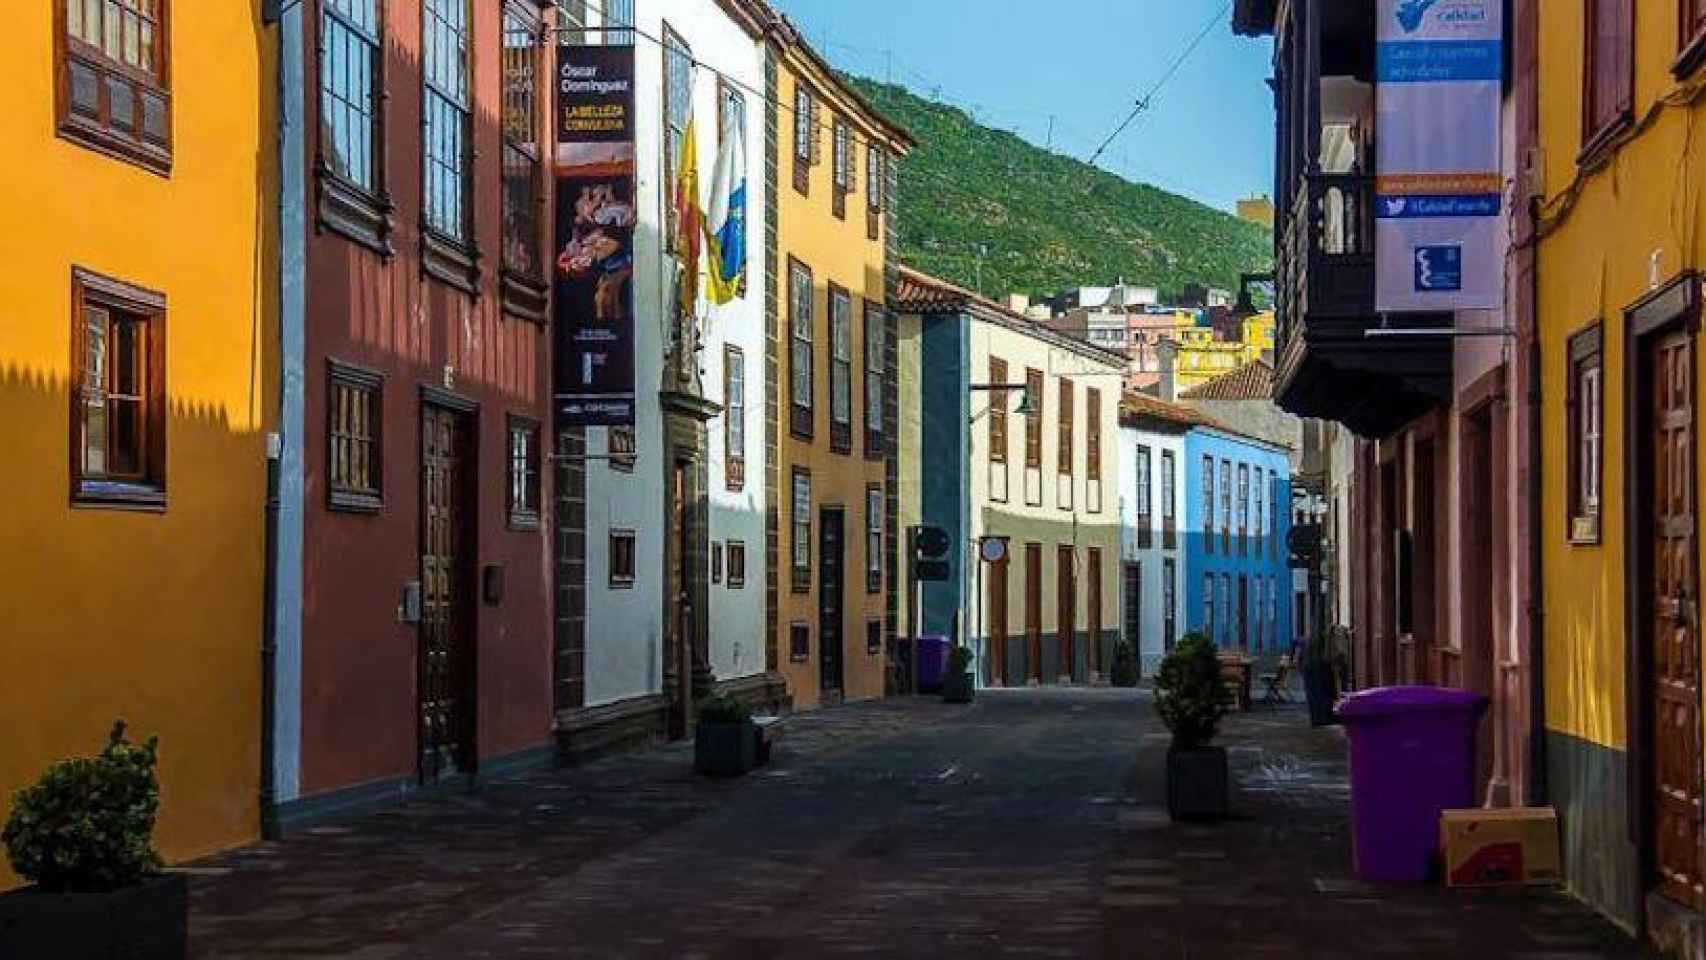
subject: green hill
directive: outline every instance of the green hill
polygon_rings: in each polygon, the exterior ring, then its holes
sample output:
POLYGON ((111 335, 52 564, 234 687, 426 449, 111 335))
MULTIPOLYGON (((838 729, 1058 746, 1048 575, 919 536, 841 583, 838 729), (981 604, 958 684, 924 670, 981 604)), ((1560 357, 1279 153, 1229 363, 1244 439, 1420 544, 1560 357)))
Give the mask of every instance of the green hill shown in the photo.
POLYGON ((960 109, 917 97, 901 87, 849 75, 848 80, 880 111, 918 138, 919 147, 900 167, 900 245, 903 259, 910 265, 968 287, 977 286, 980 244, 986 248, 981 264, 982 290, 993 297, 1012 291, 1044 296, 1078 284, 1109 284, 1119 277, 1175 294, 1190 281, 1236 291, 1240 273, 1272 269, 1270 231, 1192 200, 1094 168, 1074 158, 1043 150, 1008 132, 980 125, 960 109))

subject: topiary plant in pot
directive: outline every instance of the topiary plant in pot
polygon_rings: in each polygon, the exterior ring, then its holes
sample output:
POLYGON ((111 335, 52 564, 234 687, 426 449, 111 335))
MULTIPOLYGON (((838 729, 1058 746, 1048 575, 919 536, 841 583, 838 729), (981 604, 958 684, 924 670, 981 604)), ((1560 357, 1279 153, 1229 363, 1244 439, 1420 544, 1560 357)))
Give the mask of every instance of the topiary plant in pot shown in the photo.
POLYGON ((1225 749, 1211 745, 1220 721, 1233 703, 1233 696, 1223 681, 1216 646, 1200 633, 1187 634, 1162 661, 1157 675, 1155 695, 1156 711, 1173 736, 1167 759, 1169 814, 1176 820, 1223 819, 1228 811, 1229 775, 1225 749))
POLYGON ((700 707, 695 732, 695 766, 700 773, 715 776, 741 776, 756 766, 757 731, 752 721, 751 708, 738 699, 724 695, 715 695, 704 700, 700 707))
POLYGON ((183 958, 187 951, 187 892, 182 875, 159 875, 161 861, 151 842, 159 805, 156 736, 139 746, 127 740, 123 720, 115 723, 106 746, 97 757, 63 760, 52 765, 35 784, 19 792, 0 836, 13 871, 34 885, 0 896, 0 956, 77 958, 183 958))
POLYGON ((1128 640, 1122 639, 1114 646, 1113 660, 1110 681, 1113 686, 1129 688, 1137 686, 1140 678, 1140 667, 1135 645, 1128 640))
POLYGON ((967 704, 973 702, 975 694, 975 679, 972 669, 973 656, 971 650, 963 645, 956 645, 949 650, 945 673, 943 678, 941 695, 945 703, 967 704))
POLYGON ((1337 724, 1335 708, 1339 693, 1336 672, 1341 650, 1350 648, 1350 630, 1342 626, 1334 626, 1311 639, 1304 649, 1300 670, 1303 678, 1307 703, 1312 726, 1318 727, 1337 724))

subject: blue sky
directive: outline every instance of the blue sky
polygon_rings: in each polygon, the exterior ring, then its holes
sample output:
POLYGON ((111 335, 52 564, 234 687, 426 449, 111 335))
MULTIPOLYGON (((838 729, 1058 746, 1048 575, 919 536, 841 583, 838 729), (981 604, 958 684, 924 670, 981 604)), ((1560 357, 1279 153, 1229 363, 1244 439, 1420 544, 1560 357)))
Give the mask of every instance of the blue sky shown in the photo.
POLYGON ((1227 16, 1215 16, 1226 0, 1051 0, 1042 4, 981 0, 773 0, 840 69, 897 82, 970 110, 985 124, 1011 130, 1040 145, 1048 144, 1050 114, 1054 115, 1053 148, 1085 160, 1212 17, 1216 26, 1133 125, 1101 158, 1102 167, 1227 210, 1241 197, 1272 192, 1273 104, 1267 85, 1271 42, 1234 37, 1227 16))

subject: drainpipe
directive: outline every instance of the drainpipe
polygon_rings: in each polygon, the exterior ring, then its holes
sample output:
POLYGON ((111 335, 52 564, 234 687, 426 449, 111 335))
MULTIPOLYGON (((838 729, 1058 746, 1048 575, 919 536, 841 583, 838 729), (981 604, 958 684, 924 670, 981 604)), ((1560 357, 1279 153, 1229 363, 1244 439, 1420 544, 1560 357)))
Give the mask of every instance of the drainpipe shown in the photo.
MULTIPOLYGON (((1526 672, 1529 690, 1529 728, 1526 802, 1533 807, 1547 803, 1548 795, 1546 763, 1543 537, 1544 511, 1540 496, 1527 498, 1528 567, 1527 656, 1526 672)), ((1539 296, 1537 199, 1529 198, 1525 204, 1528 220, 1526 233, 1528 246, 1519 253, 1519 268, 1528 271, 1526 307, 1518 311, 1518 327, 1524 371, 1524 424, 1528 483, 1520 489, 1536 490, 1542 475, 1542 361, 1538 334, 1539 296)), ((1519 88, 1518 160, 1538 144, 1538 32, 1535 0, 1516 0, 1519 60, 1513 65, 1519 88)))
POLYGON ((263 837, 276 833, 275 813, 277 806, 276 773, 274 760, 276 713, 277 611, 278 594, 277 573, 277 538, 280 503, 279 478, 282 439, 278 433, 269 433, 267 440, 264 558, 263 629, 261 652, 261 744, 260 805, 263 837))

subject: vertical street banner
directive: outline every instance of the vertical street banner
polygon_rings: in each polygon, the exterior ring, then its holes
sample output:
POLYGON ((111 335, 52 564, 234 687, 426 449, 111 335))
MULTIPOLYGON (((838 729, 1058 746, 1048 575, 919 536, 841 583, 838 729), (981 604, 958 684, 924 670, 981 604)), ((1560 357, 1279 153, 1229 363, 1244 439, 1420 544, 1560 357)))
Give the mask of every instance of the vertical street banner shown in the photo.
POLYGON ((1379 26, 1377 56, 1376 309, 1385 312, 1497 309, 1503 304, 1501 98, 1504 58, 1503 0, 1377 0, 1379 26))
POLYGON ((558 45, 556 66, 557 110, 553 164, 556 192, 554 259, 555 322, 554 327, 555 406, 557 426, 632 426, 635 419, 635 330, 633 284, 636 215, 635 192, 634 89, 635 63, 633 46, 558 45))

